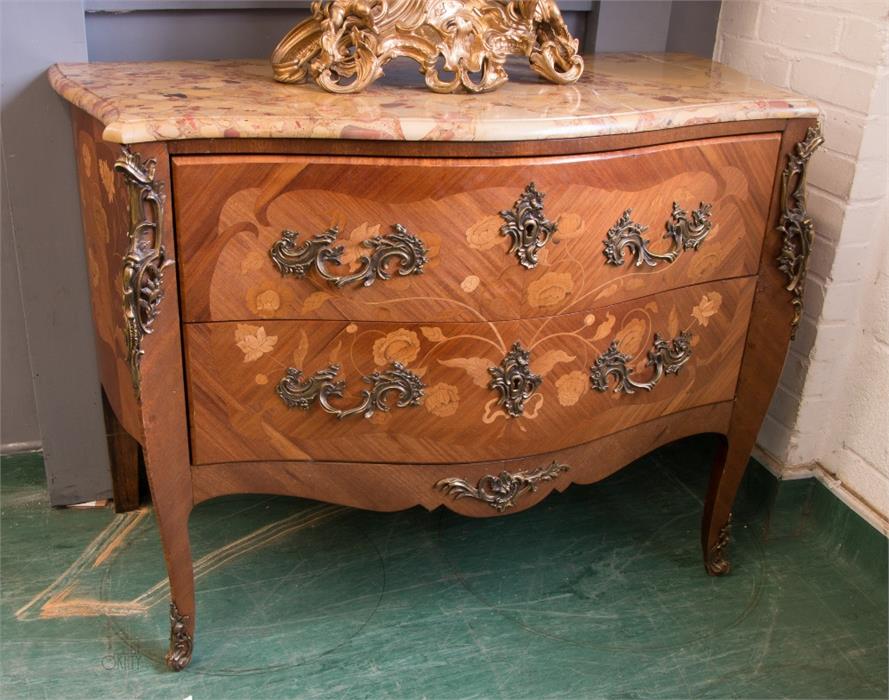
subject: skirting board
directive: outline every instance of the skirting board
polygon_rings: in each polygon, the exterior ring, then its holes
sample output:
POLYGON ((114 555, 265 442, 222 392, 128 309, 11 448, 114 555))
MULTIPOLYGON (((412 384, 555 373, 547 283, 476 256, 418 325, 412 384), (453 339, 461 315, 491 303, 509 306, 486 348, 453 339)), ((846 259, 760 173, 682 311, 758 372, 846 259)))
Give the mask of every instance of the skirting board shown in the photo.
POLYGON ((786 465, 773 455, 757 444, 752 456, 767 468, 769 472, 779 480, 785 481, 815 477, 833 494, 864 520, 883 535, 889 538, 889 519, 876 510, 872 505, 858 494, 847 487, 843 482, 817 462, 799 465, 786 465))
POLYGON ((27 452, 41 451, 42 447, 42 443, 39 441, 32 441, 28 442, 13 442, 0 444, 0 455, 17 454, 27 452))

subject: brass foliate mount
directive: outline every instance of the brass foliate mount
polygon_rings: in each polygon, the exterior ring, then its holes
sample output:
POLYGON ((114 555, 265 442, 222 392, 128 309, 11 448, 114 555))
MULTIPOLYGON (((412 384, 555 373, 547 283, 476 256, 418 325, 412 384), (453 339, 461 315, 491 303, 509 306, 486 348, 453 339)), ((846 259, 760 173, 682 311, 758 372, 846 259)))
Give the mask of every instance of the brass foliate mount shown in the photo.
POLYGON ((638 389, 652 391, 666 374, 677 374, 691 356, 691 332, 683 331, 669 343, 655 333, 653 348, 648 354, 647 366, 654 368, 650 380, 638 382, 630 378, 633 369, 627 365, 632 360, 629 356, 620 352, 616 341, 612 341, 607 351, 597 358, 590 371, 591 388, 601 392, 608 391, 608 377, 613 374, 617 380, 613 391, 633 394, 638 389))
POLYGON ((806 188, 808 163, 811 157, 824 142, 820 122, 808 129, 804 140, 796 144, 793 151, 788 156, 788 162, 782 174, 781 187, 781 202, 782 212, 777 229, 783 236, 781 252, 778 258, 778 267, 786 276, 788 281, 785 288, 791 293, 794 312, 791 324, 791 338, 795 337, 801 319, 807 266, 814 238, 814 224, 807 212, 806 188))
POLYGON ((731 564, 726 555, 731 536, 731 513, 726 523, 719 531, 714 545, 707 550, 705 558, 705 568, 708 574, 712 576, 720 576, 728 574, 731 570, 731 564))
POLYGON ((358 405, 347 409, 338 408, 330 403, 330 398, 343 398, 346 382, 336 379, 340 369, 339 365, 333 364, 305 379, 300 369, 291 367, 286 370, 285 375, 276 386, 276 392, 288 408, 310 409, 317 400, 323 410, 341 419, 357 414, 369 419, 376 411, 387 412, 391 409, 388 400, 390 394, 396 394, 395 406, 401 408, 419 405, 423 399, 425 386, 419 377, 397 362, 392 362, 388 369, 374 372, 361 378, 371 387, 361 392, 362 400, 358 405))
POLYGON ((504 222, 500 229, 501 235, 508 237, 511 242, 509 254, 515 254, 520 264, 527 269, 534 269, 538 264, 538 251, 553 239, 558 227, 557 223, 547 219, 543 210, 543 199, 545 195, 537 190, 535 184, 530 182, 511 209, 501 211, 500 215, 504 222))
POLYGON ((550 465, 533 470, 514 473, 503 471, 498 475, 486 475, 481 477, 475 486, 461 478, 446 478, 437 482, 434 487, 455 499, 470 498, 484 502, 500 513, 515 506, 518 498, 525 494, 536 492, 539 484, 552 481, 570 468, 554 460, 550 465))
POLYGON ((689 215, 678 203, 674 201, 671 214, 671 220, 666 223, 666 232, 664 237, 672 240, 671 248, 664 253, 655 253, 648 247, 651 242, 642 236, 648 227, 633 221, 631 217, 632 209, 626 209, 615 225, 606 233, 603 252, 608 264, 619 266, 625 263, 625 248, 635 257, 635 266, 640 268, 643 264, 653 267, 661 260, 672 264, 684 250, 697 250, 711 230, 711 204, 703 203, 689 215))
POLYGON ((193 639, 187 630, 188 616, 181 615, 175 603, 171 602, 170 607, 170 618, 171 626, 169 650, 165 658, 167 666, 174 671, 179 671, 185 668, 191 660, 193 651, 193 639))
POLYGON ((574 82, 582 75, 584 64, 578 52, 579 41, 571 36, 554 0, 335 0, 324 2, 317 0, 311 6, 311 17, 297 25, 278 44, 271 59, 276 80, 287 83, 303 82, 310 78, 326 91, 337 93, 360 92, 383 75, 383 66, 394 58, 407 57, 417 62, 428 87, 435 92, 450 93, 462 89, 475 93, 494 89, 508 80, 505 64, 510 55, 526 56, 535 72, 554 83, 565 84, 574 82))
POLYGON ((428 261, 428 251, 422 240, 410 233, 402 225, 394 224, 389 234, 375 236, 362 242, 363 247, 369 249, 369 254, 359 257, 360 268, 352 274, 335 275, 328 269, 328 265, 340 266, 345 247, 334 245, 339 234, 339 228, 334 226, 298 245, 299 233, 286 229, 269 250, 270 259, 281 274, 303 278, 314 268, 320 276, 334 286, 340 288, 356 282, 367 288, 378 279, 383 281, 391 279, 394 269, 401 276, 421 274, 424 266, 428 261))
POLYGON ((164 202, 163 184, 155 179, 156 163, 152 158, 143 162, 140 155, 132 152, 128 146, 123 146, 120 158, 115 162, 114 170, 123 174, 127 188, 129 217, 128 248, 123 260, 122 287, 125 341, 132 383, 138 399, 141 395, 141 379, 140 366, 143 353, 142 342, 144 336, 153 332, 153 328, 163 296, 162 283, 164 269, 175 262, 168 257, 164 245, 164 202))

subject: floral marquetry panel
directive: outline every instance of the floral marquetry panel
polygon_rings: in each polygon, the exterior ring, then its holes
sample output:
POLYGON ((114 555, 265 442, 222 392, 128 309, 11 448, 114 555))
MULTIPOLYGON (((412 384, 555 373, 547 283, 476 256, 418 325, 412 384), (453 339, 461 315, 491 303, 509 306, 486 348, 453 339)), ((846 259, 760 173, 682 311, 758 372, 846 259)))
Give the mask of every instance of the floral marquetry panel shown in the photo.
POLYGON ((296 319, 375 321, 476 322, 569 314, 690 284, 755 274, 759 263, 779 138, 776 134, 721 138, 584 156, 497 160, 184 156, 174 158, 179 269, 184 319, 191 322, 296 319), (619 245, 609 233, 628 211, 652 263, 638 264, 631 246, 622 248, 623 261, 607 248, 619 245))
POLYGON ((140 408, 133 389, 127 347, 122 285, 123 262, 128 250, 127 228, 129 220, 127 186, 122 175, 115 171, 115 163, 123 153, 119 145, 102 141, 98 123, 75 111, 74 134, 78 172, 88 280, 90 289, 99 373, 108 401, 122 425, 134 436, 142 436, 140 408))
POLYGON ((634 301, 598 307, 562 316, 513 321, 424 323, 268 320, 187 325, 185 339, 194 463, 283 459, 292 460, 439 463, 514 458, 537 451, 541 443, 554 450, 577 445, 662 415, 731 399, 735 388, 755 281, 751 278, 696 285, 634 301), (682 363, 669 364, 651 390, 632 393, 596 390, 590 374, 598 359, 614 345, 625 360, 625 372, 642 383, 657 373, 657 338, 687 340, 682 363), (508 412, 493 379, 516 342, 527 352, 527 370, 541 381, 528 383, 520 411, 508 412), (354 414, 340 420, 330 411, 355 408, 384 385, 373 380, 374 373, 386 378, 396 365, 418 380, 401 393, 393 388, 369 416, 354 414), (306 400, 284 402, 278 388, 291 368, 288 396, 306 400), (471 440, 455 440, 458 435, 473 435, 471 440))

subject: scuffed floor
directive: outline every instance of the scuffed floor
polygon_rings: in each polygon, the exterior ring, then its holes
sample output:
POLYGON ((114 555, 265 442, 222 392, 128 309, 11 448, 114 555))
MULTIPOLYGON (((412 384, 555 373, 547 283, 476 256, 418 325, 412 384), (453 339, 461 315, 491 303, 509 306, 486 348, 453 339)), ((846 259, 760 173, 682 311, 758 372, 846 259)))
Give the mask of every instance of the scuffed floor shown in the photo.
POLYGON ((178 675, 164 670, 168 593, 160 545, 151 512, 116 515, 109 510, 54 510, 47 507, 39 455, 2 459, 2 697, 245 698, 414 698, 887 697, 887 618, 886 541, 814 482, 775 485, 760 467, 753 467, 735 514, 732 575, 718 580, 705 576, 699 552, 698 531, 711 442, 698 438, 665 448, 602 483, 555 494, 531 511, 506 518, 472 521, 447 512, 372 513, 288 498, 234 497, 199 506, 190 520, 198 590, 197 651, 190 667, 178 675))

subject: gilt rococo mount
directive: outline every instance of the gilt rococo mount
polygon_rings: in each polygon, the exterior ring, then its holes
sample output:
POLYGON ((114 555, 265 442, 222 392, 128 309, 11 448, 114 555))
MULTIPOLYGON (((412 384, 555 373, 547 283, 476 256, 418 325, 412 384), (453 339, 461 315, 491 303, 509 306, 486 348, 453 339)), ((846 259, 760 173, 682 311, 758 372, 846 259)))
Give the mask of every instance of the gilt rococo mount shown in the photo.
POLYGON ((284 37, 272 55, 275 78, 283 82, 301 82, 310 77, 324 89, 333 92, 356 92, 364 89, 383 74, 383 65, 396 58, 405 56, 417 62, 429 88, 437 92, 452 92, 462 88, 472 92, 482 92, 496 88, 508 79, 505 64, 510 55, 525 56, 536 73, 555 83, 563 84, 575 82, 583 72, 583 61, 578 52, 578 41, 570 35, 555 0, 334 0, 330 2, 313 1, 310 18, 299 24, 284 37))
POLYGON ((336 2, 313 7, 313 18, 286 38, 287 66, 245 61, 54 65, 51 83, 71 103, 94 324, 118 509, 137 506, 140 453, 144 459, 170 580, 171 632, 167 663, 178 671, 194 653, 197 608, 187 518, 196 504, 237 492, 281 494, 382 511, 445 507, 474 518, 521 512, 556 490, 600 480, 661 445, 698 433, 715 433, 721 444, 705 499, 700 539, 706 572, 727 574, 731 506, 801 315, 806 266, 814 234, 805 199, 806 166, 822 141, 814 103, 705 60, 682 55, 578 56, 553 3, 336 2), (373 84, 384 62, 399 51, 417 58, 429 86, 457 94, 436 94, 392 71, 373 84), (529 57, 492 96, 467 93, 504 82, 502 58, 509 52, 529 57), (312 78, 326 89, 362 91, 336 96, 312 83, 283 85, 274 78, 312 78), (448 83, 434 67, 445 61, 455 79, 448 83))

